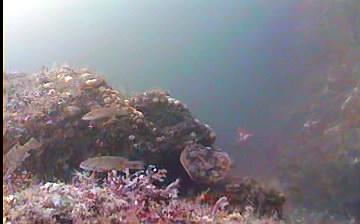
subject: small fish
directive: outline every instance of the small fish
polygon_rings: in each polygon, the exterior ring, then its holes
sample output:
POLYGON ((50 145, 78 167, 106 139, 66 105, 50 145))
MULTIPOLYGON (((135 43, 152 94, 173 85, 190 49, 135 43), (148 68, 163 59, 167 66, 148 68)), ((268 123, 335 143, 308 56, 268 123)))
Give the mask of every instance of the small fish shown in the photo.
POLYGON ((123 170, 127 168, 130 169, 135 170, 139 170, 144 169, 144 163, 141 161, 130 161, 123 157, 113 156, 98 156, 100 157, 96 157, 90 158, 84 161, 80 164, 80 168, 87 170, 98 172, 107 172, 113 170, 123 170))
POLYGON ((239 141, 242 142, 246 141, 249 138, 253 136, 254 136, 254 135, 247 131, 243 129, 239 128, 238 127, 237 132, 239 137, 239 141))
POLYGON ((126 116, 128 113, 124 110, 120 108, 114 107, 105 107, 107 108, 102 108, 93 110, 89 112, 82 117, 82 120, 89 120, 87 121, 100 120, 105 119, 114 118, 117 116, 126 116))

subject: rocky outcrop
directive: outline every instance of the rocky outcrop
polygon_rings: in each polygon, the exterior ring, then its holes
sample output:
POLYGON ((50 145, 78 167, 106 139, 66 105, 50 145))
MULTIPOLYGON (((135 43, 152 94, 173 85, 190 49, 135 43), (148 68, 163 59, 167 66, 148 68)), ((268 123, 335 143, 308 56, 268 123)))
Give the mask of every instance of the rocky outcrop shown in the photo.
MULTIPOLYGON (((90 157, 103 156, 121 156, 133 160, 141 160, 147 165, 154 164, 168 171, 168 183, 177 178, 181 179, 181 185, 185 192, 189 190, 203 189, 220 183, 226 179, 230 169, 231 160, 227 153, 215 145, 216 135, 210 126, 193 117, 186 105, 171 96, 167 91, 156 89, 129 96, 110 87, 103 77, 96 75, 87 69, 76 70, 67 66, 50 70, 43 68, 40 73, 32 74, 13 73, 6 76, 7 90, 6 147, 2 150, 5 157, 5 167, 4 172, 6 179, 13 181, 25 171, 33 176, 34 181, 47 181, 55 179, 66 181, 70 180, 74 172, 79 169, 79 164, 90 157)), ((281 208, 283 196, 276 195, 281 199, 281 208)))
POLYGON ((287 141, 281 147, 284 161, 281 171, 284 179, 288 186, 288 193, 296 202, 301 202, 307 206, 319 209, 326 209, 344 214, 350 213, 357 216, 360 208, 360 163, 360 80, 359 74, 360 70, 358 48, 354 48, 353 53, 349 53, 340 60, 334 61, 329 65, 329 69, 324 73, 314 75, 317 80, 318 90, 311 96, 306 106, 295 109, 289 121, 289 125, 285 134, 287 141))

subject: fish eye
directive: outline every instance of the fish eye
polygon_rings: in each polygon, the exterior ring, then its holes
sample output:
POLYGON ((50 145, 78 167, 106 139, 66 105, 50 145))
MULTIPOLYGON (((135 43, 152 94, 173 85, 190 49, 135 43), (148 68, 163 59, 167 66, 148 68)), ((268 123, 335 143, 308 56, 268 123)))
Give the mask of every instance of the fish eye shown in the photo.
POLYGON ((154 165, 149 165, 146 171, 147 174, 153 174, 158 172, 158 168, 154 165))

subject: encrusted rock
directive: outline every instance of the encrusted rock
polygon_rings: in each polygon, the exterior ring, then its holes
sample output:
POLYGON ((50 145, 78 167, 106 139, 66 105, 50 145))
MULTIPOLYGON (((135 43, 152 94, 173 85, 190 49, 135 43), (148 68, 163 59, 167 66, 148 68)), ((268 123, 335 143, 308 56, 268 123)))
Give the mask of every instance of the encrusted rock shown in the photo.
POLYGON ((8 115, 5 120, 6 128, 5 136, 7 140, 5 152, 16 145, 23 145, 32 138, 41 140, 41 150, 25 150, 16 162, 11 171, 15 173, 20 173, 25 170, 37 177, 38 181, 51 179, 70 180, 74 169, 78 169, 81 162, 91 157, 102 156, 122 156, 132 160, 139 160, 148 165, 155 164, 168 169, 168 179, 181 178, 186 188, 196 188, 199 184, 212 185, 221 183, 228 174, 231 162, 227 153, 213 145, 217 136, 210 126, 205 124, 194 118, 187 107, 180 101, 170 96, 169 92, 158 89, 149 90, 141 94, 135 94, 129 98, 124 94, 111 88, 103 78, 92 73, 86 69, 77 70, 73 69, 54 69, 43 73, 30 76, 9 76, 7 80, 8 86, 7 93, 7 107, 8 115), (62 77, 73 77, 67 81, 57 78, 60 73, 62 77), (48 94, 49 90, 53 92, 50 97, 48 94))
POLYGON ((227 153, 221 151, 217 148, 207 147, 197 144, 188 145, 182 152, 180 159, 181 163, 191 178, 196 182, 210 184, 214 184, 224 179, 227 175, 230 170, 231 162, 230 158, 227 153))

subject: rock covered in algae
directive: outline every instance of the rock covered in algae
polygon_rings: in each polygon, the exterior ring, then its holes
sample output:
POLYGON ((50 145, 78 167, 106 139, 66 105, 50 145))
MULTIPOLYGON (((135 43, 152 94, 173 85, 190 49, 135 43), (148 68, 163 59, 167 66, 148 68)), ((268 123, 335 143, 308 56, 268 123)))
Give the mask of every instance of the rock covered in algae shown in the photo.
POLYGON ((360 201, 359 189, 360 185, 360 102, 359 52, 357 47, 352 47, 350 51, 329 63, 329 72, 313 74, 312 79, 316 79, 315 91, 309 97, 305 105, 299 105, 288 120, 289 124, 283 132, 284 139, 280 146, 283 158, 280 167, 283 180, 287 182, 287 193, 292 201, 299 204, 303 203, 317 209, 326 209, 335 212, 351 214, 359 217, 360 201), (318 121, 322 128, 305 127, 308 121, 318 121))
POLYGON ((5 120, 7 141, 4 153, 12 147, 18 144, 23 145, 32 138, 43 143, 38 153, 29 152, 16 168, 20 170, 27 170, 42 178, 46 177, 69 178, 70 170, 76 169, 81 162, 91 157, 112 155, 126 157, 130 159, 141 160, 148 164, 159 164, 170 170, 184 170, 179 161, 181 152, 189 142, 210 146, 214 143, 216 136, 215 132, 207 125, 194 118, 189 111, 186 105, 174 98, 166 91, 155 89, 129 97, 125 94, 110 87, 102 76, 96 75, 87 69, 75 69, 64 66, 59 68, 49 69, 44 68, 40 73, 26 74, 20 73, 6 74, 6 84, 7 116, 5 120))
POLYGON ((224 179, 227 175, 230 169, 231 163, 230 157, 224 152, 216 148, 210 146, 206 147, 202 145, 196 144, 191 144, 186 147, 182 152, 180 158, 181 163, 191 178, 193 180, 200 183, 213 184, 218 182, 224 179))
POLYGON ((55 179, 70 180, 74 170, 79 168, 80 164, 90 158, 102 156, 119 156, 124 157, 131 161, 143 161, 145 165, 155 164, 168 170, 168 179, 172 180, 180 177, 183 183, 188 182, 187 188, 194 188, 199 184, 212 185, 222 181, 230 169, 230 158, 225 152, 213 145, 216 139, 216 134, 210 126, 193 117, 186 105, 179 100, 172 97, 169 92, 159 89, 155 89, 129 96, 110 87, 104 78, 93 73, 87 69, 74 69, 64 66, 59 68, 45 69, 38 73, 30 74, 12 74, 6 75, 7 88, 6 92, 7 102, 6 131, 5 138, 7 139, 4 154, 15 145, 25 145, 31 138, 41 143, 40 150, 28 150, 16 163, 12 172, 19 173, 25 170, 32 174, 39 180, 50 180, 55 179))
POLYGON ((240 207, 246 208, 247 206, 251 206, 255 208, 256 212, 260 214, 277 214, 280 218, 283 214, 283 209, 282 207, 286 199, 285 195, 275 190, 271 189, 267 189, 260 181, 253 178, 246 177, 242 178, 237 178, 229 177, 226 181, 224 185, 224 189, 221 190, 222 194, 225 194, 229 199, 230 203, 238 205, 243 205, 240 207))

